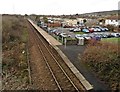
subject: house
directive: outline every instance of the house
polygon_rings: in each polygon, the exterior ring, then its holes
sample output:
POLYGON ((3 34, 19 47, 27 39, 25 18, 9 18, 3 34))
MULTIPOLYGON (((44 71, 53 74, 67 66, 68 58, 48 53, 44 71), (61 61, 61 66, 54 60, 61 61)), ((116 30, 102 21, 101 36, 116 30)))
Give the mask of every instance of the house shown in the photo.
POLYGON ((114 19, 106 19, 105 21, 105 25, 109 25, 118 26, 119 25, 118 20, 114 19))
POLYGON ((86 23, 85 24, 89 26, 90 26, 94 25, 98 23, 98 20, 97 19, 85 18, 77 18, 77 20, 80 24, 84 24, 84 20, 86 20, 86 23))
POLYGON ((105 21, 105 25, 108 25, 119 26, 120 20, 118 20, 118 17, 109 17, 111 18, 107 18, 105 21))
POLYGON ((77 19, 69 19, 65 18, 64 21, 65 24, 70 26, 78 24, 77 23, 77 19))

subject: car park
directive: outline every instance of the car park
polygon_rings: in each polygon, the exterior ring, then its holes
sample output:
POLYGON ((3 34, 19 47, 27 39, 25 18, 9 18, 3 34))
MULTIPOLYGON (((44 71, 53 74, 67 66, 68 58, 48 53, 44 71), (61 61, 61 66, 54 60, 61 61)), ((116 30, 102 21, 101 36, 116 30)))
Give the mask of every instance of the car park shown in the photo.
POLYGON ((67 28, 60 27, 54 28, 50 27, 52 28, 47 28, 48 33, 51 34, 51 35, 56 37, 57 36, 61 37, 59 38, 64 38, 69 37, 79 39, 83 39, 83 38, 88 40, 93 38, 97 39, 98 38, 107 38, 116 37, 120 37, 120 33, 115 33, 105 32, 108 31, 108 28, 99 26, 89 27, 84 26, 78 27, 76 25, 74 26, 64 26, 67 28), (78 34, 75 33, 79 32, 78 33, 78 34), (80 31, 80 35, 79 33, 80 31))

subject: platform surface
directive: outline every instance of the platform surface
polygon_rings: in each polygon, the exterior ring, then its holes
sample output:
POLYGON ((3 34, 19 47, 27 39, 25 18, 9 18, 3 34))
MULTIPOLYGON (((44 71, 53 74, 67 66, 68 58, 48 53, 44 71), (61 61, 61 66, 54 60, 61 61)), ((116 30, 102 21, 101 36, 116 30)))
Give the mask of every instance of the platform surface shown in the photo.
POLYGON ((58 45, 62 45, 63 44, 58 41, 53 37, 46 32, 34 23, 33 24, 33 20, 32 22, 29 18, 28 20, 39 32, 49 43, 50 44, 54 46, 58 45))

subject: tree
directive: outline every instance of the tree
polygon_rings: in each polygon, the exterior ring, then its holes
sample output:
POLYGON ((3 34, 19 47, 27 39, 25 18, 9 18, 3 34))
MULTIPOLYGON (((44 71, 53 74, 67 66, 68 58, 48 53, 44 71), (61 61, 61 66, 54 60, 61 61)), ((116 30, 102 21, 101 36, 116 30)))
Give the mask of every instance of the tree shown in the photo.
POLYGON ((77 24, 79 25, 80 23, 78 20, 77 24))
POLYGON ((43 16, 45 17, 43 17, 44 23, 48 23, 48 21, 47 17, 43 16))
POLYGON ((84 25, 87 21, 85 18, 83 21, 84 25))
POLYGON ((114 31, 115 27, 112 25, 108 25, 105 27, 109 28, 109 31, 114 31))
POLYGON ((29 15, 25 14, 25 18, 26 17, 29 15))
POLYGON ((37 23, 40 19, 39 18, 41 17, 37 16, 36 15, 35 21, 37 21, 37 23))
POLYGON ((105 24, 105 19, 101 19, 100 18, 99 23, 105 24))
POLYGON ((79 13, 75 14, 77 16, 80 14, 77 14, 79 13))

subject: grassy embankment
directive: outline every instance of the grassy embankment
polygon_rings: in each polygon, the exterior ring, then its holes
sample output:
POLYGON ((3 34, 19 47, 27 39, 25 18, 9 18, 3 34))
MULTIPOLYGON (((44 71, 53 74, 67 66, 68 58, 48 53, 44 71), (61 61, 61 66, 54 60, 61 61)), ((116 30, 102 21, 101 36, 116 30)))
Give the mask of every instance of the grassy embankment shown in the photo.
POLYGON ((3 28, 2 35, 2 40, 3 56, 2 60, 3 76, 2 74, 3 80, 3 89, 10 89, 14 90, 21 89, 26 89, 28 85, 29 81, 28 74, 27 56, 27 50, 26 52, 27 46, 28 36, 27 29, 28 31, 26 22, 22 16, 14 16, 4 15, 2 21, 3 28))

